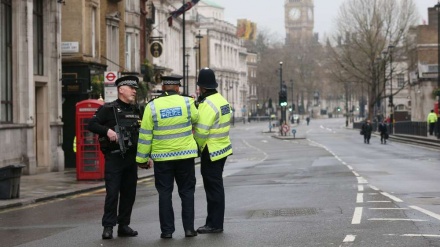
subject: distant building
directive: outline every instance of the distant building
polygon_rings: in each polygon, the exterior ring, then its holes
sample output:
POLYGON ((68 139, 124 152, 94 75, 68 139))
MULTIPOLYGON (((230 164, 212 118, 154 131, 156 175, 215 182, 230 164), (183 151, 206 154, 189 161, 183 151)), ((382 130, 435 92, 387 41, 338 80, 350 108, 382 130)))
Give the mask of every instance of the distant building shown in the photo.
POLYGON ((409 82, 410 88, 409 97, 411 104, 411 113, 412 121, 426 121, 426 117, 430 110, 434 108, 434 104, 438 100, 434 97, 433 92, 437 87, 437 76, 439 71, 438 58, 438 13, 435 8, 428 8, 428 25, 419 25, 411 30, 411 35, 413 42, 412 52, 409 56, 410 63, 414 63, 416 66, 411 69, 409 82))
POLYGON ((62 85, 60 81, 61 73, 60 57, 61 53, 61 5, 60 1, 48 0, 21 1, 11 0, 1 0, 0 5, 0 133, 1 144, 0 149, 0 167, 12 164, 25 164, 24 174, 33 174, 41 172, 60 171, 64 169, 64 154, 61 146, 63 142, 62 133, 62 85))

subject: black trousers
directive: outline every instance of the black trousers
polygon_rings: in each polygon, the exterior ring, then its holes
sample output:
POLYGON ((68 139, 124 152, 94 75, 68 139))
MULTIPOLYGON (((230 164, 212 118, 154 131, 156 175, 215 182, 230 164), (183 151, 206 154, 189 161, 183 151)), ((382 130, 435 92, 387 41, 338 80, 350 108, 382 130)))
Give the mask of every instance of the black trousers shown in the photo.
POLYGON ((365 143, 369 143, 371 137, 371 133, 365 133, 364 136, 364 141, 365 143))
POLYGON ((435 128, 436 123, 429 123, 429 134, 432 135, 433 135, 435 128))
POLYGON ((381 144, 382 142, 386 143, 386 134, 388 133, 382 132, 380 134, 381 140, 381 144))
POLYGON ((172 202, 172 194, 174 186, 174 180, 175 180, 178 188, 178 192, 181 199, 182 211, 181 216, 184 230, 194 230, 194 196, 196 180, 195 175, 195 167, 194 158, 189 159, 166 161, 155 161, 154 167, 155 183, 156 188, 159 194, 159 211, 160 225, 162 233, 172 233, 175 231, 174 218, 174 212, 172 202))
POLYGON ((138 176, 137 173, 138 168, 135 161, 136 153, 126 153, 123 159, 119 152, 114 154, 105 154, 105 181, 106 193, 104 209, 104 214, 102 220, 102 224, 104 227, 109 226, 115 226, 116 224, 123 225, 129 225, 131 217, 132 210, 136 195, 136 189, 138 176), (118 207, 118 201, 119 203, 119 210, 118 207))
POLYGON ((223 229, 225 209, 225 197, 223 181, 222 173, 223 173, 225 163, 227 158, 226 157, 220 160, 211 162, 207 146, 202 152, 201 161, 201 173, 203 178, 203 182, 206 194, 207 204, 207 216, 205 225, 215 228, 219 229, 223 229))

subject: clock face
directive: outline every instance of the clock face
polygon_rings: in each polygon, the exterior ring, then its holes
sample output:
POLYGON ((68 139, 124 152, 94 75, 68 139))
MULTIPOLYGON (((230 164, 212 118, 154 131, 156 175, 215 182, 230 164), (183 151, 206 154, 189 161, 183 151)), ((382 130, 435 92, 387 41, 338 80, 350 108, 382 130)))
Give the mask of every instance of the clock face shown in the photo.
POLYGON ((311 20, 313 19, 313 13, 312 9, 309 9, 308 12, 308 19, 311 20))
POLYGON ((289 12, 289 18, 292 20, 298 20, 300 17, 301 13, 299 9, 297 8, 292 8, 289 12))

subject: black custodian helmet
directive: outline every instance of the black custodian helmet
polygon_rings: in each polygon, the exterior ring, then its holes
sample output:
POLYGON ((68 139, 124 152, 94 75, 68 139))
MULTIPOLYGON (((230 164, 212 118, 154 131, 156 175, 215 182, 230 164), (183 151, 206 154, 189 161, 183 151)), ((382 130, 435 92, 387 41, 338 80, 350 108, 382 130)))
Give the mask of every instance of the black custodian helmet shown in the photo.
POLYGON ((199 73, 197 85, 204 88, 209 89, 214 89, 218 87, 218 84, 215 77, 214 71, 209 68, 206 67, 206 68, 201 69, 199 73))

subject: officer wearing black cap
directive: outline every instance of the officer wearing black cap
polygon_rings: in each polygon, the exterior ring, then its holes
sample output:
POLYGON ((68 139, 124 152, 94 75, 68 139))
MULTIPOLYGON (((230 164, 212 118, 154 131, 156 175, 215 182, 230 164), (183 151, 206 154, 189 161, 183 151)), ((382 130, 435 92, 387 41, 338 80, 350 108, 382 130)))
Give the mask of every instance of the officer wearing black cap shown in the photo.
POLYGON ((201 172, 207 200, 207 215, 205 225, 198 228, 197 232, 201 234, 212 233, 219 233, 223 232, 223 228, 225 208, 225 198, 222 174, 227 157, 232 154, 232 147, 229 135, 232 108, 226 99, 216 91, 218 84, 216 80, 214 71, 209 68, 205 68, 200 70, 197 84, 200 88, 201 95, 198 100, 199 119, 195 127, 195 131, 194 136, 201 153, 201 172))
POLYGON ((195 164, 194 160, 198 154, 197 145, 194 139, 192 131, 192 125, 196 123, 198 119, 198 112, 195 106, 194 99, 190 97, 179 95, 179 89, 181 77, 169 76, 162 76, 162 95, 152 100, 146 105, 143 117, 139 136, 137 160, 141 167, 152 164, 151 160, 154 160, 154 167, 155 185, 159 195, 159 214, 161 233, 160 237, 166 239, 170 239, 175 230, 174 217, 174 213, 172 203, 172 193, 175 180, 182 203, 182 221, 185 234, 185 237, 193 237, 198 235, 194 228, 194 196, 196 180, 195 175, 195 164))
POLYGON ((104 211, 102 222, 104 229, 102 235, 102 239, 109 239, 113 238, 113 227, 118 223, 118 237, 130 237, 137 236, 138 232, 129 227, 132 210, 136 195, 137 175, 136 153, 140 124, 142 118, 140 110, 136 103, 136 90, 138 87, 139 79, 135 76, 125 76, 116 80, 116 84, 118 93, 118 99, 112 102, 105 104, 98 109, 95 114, 89 122, 88 129, 92 132, 99 135, 100 147, 105 156, 105 179, 106 193, 104 211))

